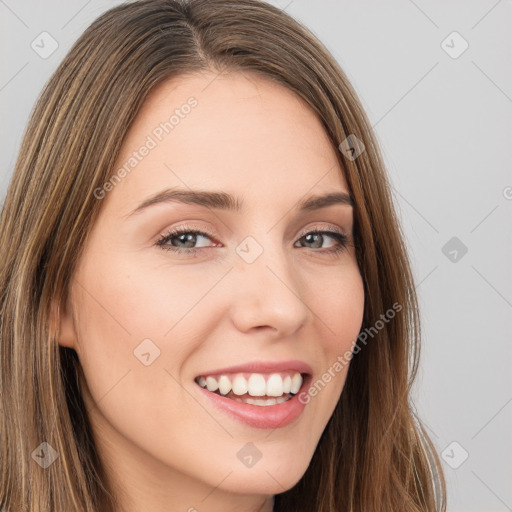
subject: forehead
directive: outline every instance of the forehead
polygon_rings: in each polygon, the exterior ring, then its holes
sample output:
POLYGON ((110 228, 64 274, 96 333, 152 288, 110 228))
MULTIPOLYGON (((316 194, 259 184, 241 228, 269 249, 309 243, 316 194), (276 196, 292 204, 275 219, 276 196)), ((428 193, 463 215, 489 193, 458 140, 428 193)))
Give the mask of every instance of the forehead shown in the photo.
POLYGON ((288 195, 293 202, 301 195, 329 190, 348 190, 333 146, 321 122, 305 101, 287 88, 255 73, 238 72, 218 75, 212 72, 175 77, 159 85, 150 95, 141 108, 125 139, 114 170, 127 168, 126 176, 116 186, 109 199, 131 205, 163 188, 174 186, 243 192, 244 196, 286 200, 288 195))

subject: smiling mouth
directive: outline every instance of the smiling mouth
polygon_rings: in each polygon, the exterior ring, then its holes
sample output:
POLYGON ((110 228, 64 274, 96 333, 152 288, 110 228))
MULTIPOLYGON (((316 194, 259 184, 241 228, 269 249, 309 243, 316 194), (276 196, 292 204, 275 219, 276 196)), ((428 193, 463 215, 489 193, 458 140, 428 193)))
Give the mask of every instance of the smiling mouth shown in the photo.
POLYGON ((304 374, 294 371, 283 371, 285 372, 261 373, 244 373, 213 375, 205 375, 196 377, 195 382, 203 388, 222 397, 242 403, 259 406, 272 406, 286 402, 296 395, 302 386, 304 381, 308 374, 304 374))

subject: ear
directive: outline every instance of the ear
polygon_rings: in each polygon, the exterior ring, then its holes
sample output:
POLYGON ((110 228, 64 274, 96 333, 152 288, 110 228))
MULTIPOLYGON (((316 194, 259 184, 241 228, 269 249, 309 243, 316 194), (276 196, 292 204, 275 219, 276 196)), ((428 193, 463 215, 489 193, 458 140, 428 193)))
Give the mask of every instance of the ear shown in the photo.
POLYGON ((57 298, 53 298, 51 305, 51 323, 50 321, 52 335, 55 337, 59 345, 71 348, 76 349, 76 333, 69 303, 63 303, 57 298))

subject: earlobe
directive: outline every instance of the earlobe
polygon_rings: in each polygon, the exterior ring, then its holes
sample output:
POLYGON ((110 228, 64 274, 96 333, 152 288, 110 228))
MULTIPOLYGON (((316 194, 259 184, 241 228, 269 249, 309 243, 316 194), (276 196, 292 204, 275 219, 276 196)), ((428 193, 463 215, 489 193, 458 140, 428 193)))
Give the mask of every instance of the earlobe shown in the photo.
POLYGON ((59 345, 75 349, 76 347, 76 335, 72 316, 67 303, 65 307, 58 299, 53 299, 51 306, 51 316, 50 327, 52 335, 59 345))

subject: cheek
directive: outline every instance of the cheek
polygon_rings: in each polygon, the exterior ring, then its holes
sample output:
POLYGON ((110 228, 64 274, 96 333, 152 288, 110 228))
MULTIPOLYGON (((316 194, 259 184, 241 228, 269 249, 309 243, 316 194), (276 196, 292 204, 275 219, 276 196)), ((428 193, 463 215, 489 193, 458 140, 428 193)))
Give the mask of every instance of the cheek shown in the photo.
POLYGON ((219 313, 208 299, 208 293, 222 276, 223 271, 206 273, 198 266, 195 272, 182 270, 178 267, 171 269, 162 264, 146 269, 125 258, 94 258, 95 263, 83 267, 76 280, 82 285, 77 287, 73 300, 78 327, 81 364, 91 378, 91 386, 97 383, 99 395, 129 369, 137 370, 149 367, 143 363, 150 362, 151 367, 170 368, 178 378, 181 365, 206 335, 211 326, 211 318, 219 313))
POLYGON ((317 291, 311 292, 311 308, 314 312, 318 323, 321 327, 328 341, 326 347, 330 352, 344 350, 354 342, 358 335, 362 324, 364 309, 364 288, 362 279, 358 269, 354 264, 342 270, 337 278, 333 273, 320 279, 315 279, 315 288, 312 288, 313 284, 309 285, 310 289, 317 291))
POLYGON ((326 423, 331 415, 342 392, 351 360, 353 347, 361 328, 364 311, 364 288, 362 279, 357 267, 354 265, 342 272, 335 279, 333 273, 328 277, 316 280, 322 287, 321 291, 311 295, 311 308, 315 313, 314 329, 318 331, 315 337, 318 341, 318 345, 316 353, 318 372, 308 391, 310 398, 305 396, 304 400, 310 400, 309 404, 317 409, 317 414, 326 423))
MULTIPOLYGON (((183 403, 185 393, 177 382, 181 380, 180 370, 194 346, 193 336, 185 332, 187 326, 194 325, 194 306, 204 293, 201 288, 190 286, 190 276, 184 278, 183 273, 173 272, 172 278, 163 279, 164 270, 134 272, 135 265, 129 268, 123 263, 114 266, 104 259, 99 267, 84 269, 77 280, 87 286, 77 287, 73 298, 77 331, 79 336, 79 357, 86 379, 89 393, 111 425, 133 439, 138 439, 150 432, 157 432, 164 427, 171 432, 174 427, 186 422, 185 411, 181 411, 179 404, 183 403)), ((202 287, 205 291, 212 286, 205 282, 202 287)))
MULTIPOLYGON (((176 325, 190 313, 215 281, 215 276, 206 276, 198 269, 196 278, 193 272, 182 271, 178 268, 170 269, 162 265, 152 268, 144 268, 125 259, 120 259, 115 262, 103 261, 99 270, 85 272, 82 281, 87 283, 86 289, 88 293, 84 293, 77 301, 81 304, 85 304, 85 309, 90 317, 85 319, 90 322, 99 322, 102 330, 106 327, 120 334, 120 339, 130 338, 133 344, 139 339, 149 338, 162 339, 169 335, 176 325)), ((85 317, 84 308, 80 309, 81 316, 85 317)), ((115 339, 110 340, 115 344, 115 339)))

